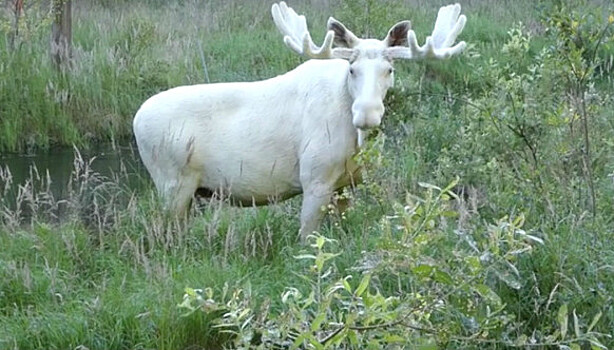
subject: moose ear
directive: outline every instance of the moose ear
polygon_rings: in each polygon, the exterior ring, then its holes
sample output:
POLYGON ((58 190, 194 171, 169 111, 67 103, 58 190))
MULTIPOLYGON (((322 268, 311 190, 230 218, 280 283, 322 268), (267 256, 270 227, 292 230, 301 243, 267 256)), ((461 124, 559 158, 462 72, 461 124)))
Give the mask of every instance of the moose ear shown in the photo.
POLYGON ((332 17, 330 17, 327 23, 327 29, 334 32, 334 45, 341 47, 352 48, 356 46, 360 40, 340 22, 332 17))
POLYGON ((384 41, 388 47, 399 46, 407 46, 408 40, 407 34, 411 27, 411 22, 406 20, 399 22, 392 27, 389 31, 384 41))

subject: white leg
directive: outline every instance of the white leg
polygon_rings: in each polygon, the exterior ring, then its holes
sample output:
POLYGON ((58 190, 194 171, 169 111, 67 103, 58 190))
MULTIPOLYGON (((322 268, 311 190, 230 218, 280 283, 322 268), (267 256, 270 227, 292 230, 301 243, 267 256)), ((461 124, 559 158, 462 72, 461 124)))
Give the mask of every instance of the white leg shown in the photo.
POLYGON ((197 188, 197 182, 187 178, 185 178, 178 180, 174 180, 166 183, 163 187, 158 189, 162 197, 165 209, 170 213, 178 218, 186 218, 189 210, 192 199, 197 188))
POLYGON ((301 214, 301 226, 299 231, 299 235, 302 242, 305 242, 306 238, 316 230, 317 230, 325 211, 324 207, 330 203, 333 190, 332 186, 319 184, 317 185, 313 185, 304 190, 301 214))

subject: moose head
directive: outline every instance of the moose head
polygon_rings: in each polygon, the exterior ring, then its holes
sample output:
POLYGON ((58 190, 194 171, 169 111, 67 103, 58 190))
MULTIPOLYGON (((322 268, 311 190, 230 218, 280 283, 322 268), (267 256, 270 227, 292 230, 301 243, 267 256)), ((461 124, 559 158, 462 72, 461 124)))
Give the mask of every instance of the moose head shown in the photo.
POLYGON ((284 43, 291 49, 301 55, 317 59, 343 59, 348 61, 347 88, 353 100, 351 111, 353 124, 358 130, 359 144, 363 143, 366 130, 380 125, 385 109, 383 103, 387 91, 394 83, 394 72, 393 63, 395 59, 415 60, 424 59, 444 59, 459 53, 467 46, 464 41, 452 46, 466 23, 466 17, 460 14, 461 8, 459 4, 450 5, 440 8, 432 35, 427 38, 424 45, 419 46, 410 21, 402 21, 392 26, 383 40, 373 39, 360 39, 340 22, 331 16, 327 23, 327 32, 322 45, 318 46, 314 43, 308 30, 305 17, 298 14, 284 2, 272 5, 272 16, 277 27, 284 36, 284 43))

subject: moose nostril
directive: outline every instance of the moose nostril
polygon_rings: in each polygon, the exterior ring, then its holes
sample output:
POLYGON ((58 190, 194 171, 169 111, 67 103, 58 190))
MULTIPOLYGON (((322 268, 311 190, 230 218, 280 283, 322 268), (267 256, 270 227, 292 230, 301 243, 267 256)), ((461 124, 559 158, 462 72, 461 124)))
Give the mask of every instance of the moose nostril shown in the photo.
POLYGON ((359 129, 364 130, 365 130, 378 127, 380 125, 381 121, 380 119, 374 119, 372 120, 368 119, 364 119, 354 123, 354 126, 359 129))
POLYGON ((355 114, 353 118, 353 124, 356 128, 363 129, 367 129, 377 127, 381 124, 381 114, 377 113, 361 113, 359 114, 355 114))
POLYGON ((353 124, 356 128, 363 129, 367 129, 377 127, 381 124, 381 120, 384 113, 384 108, 383 104, 376 101, 355 101, 352 107, 353 120, 353 124))

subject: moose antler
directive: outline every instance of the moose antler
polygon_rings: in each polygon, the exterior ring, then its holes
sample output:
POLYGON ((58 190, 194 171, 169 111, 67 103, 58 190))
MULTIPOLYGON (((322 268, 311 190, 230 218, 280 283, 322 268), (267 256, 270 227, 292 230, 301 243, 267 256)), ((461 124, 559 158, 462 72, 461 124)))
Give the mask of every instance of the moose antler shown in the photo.
MULTIPOLYGON (((459 53, 467 46, 464 41, 452 46, 465 25, 466 17, 460 14, 461 8, 459 4, 440 7, 432 35, 427 37, 424 46, 418 46, 415 32, 411 29, 407 33, 407 46, 390 46, 386 50, 390 58, 409 59, 413 60, 429 58, 436 59, 444 59, 459 53)), ((318 46, 313 42, 307 26, 305 17, 298 14, 283 1, 278 4, 272 4, 272 16, 277 27, 284 36, 284 43, 291 49, 301 55, 311 58, 349 58, 352 53, 352 49, 341 47, 333 48, 335 33, 332 29, 327 32, 322 45, 318 46)))
POLYGON ((426 38, 425 44, 421 46, 418 45, 415 32, 411 30, 407 33, 408 47, 404 47, 398 46, 389 48, 389 53, 393 58, 406 59, 422 59, 427 58, 444 59, 459 53, 466 47, 466 43, 463 41, 453 46, 456 39, 465 26, 466 18, 464 15, 460 15, 461 7, 459 3, 446 6, 440 8, 432 34, 426 38))
POLYGON ((328 31, 324 39, 322 46, 315 45, 308 30, 305 17, 296 13, 293 9, 289 7, 283 1, 278 4, 273 4, 272 9, 272 16, 277 27, 284 36, 284 43, 291 49, 300 54, 312 58, 330 58, 334 56, 332 47, 334 36, 334 31, 328 31))

